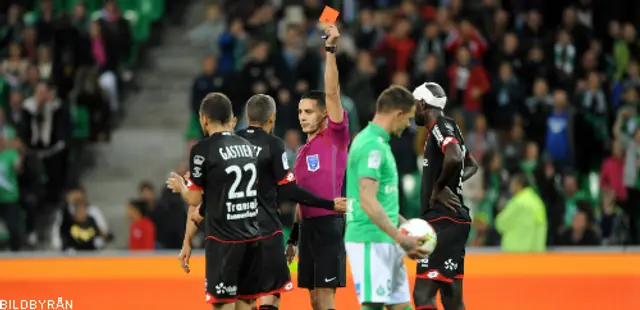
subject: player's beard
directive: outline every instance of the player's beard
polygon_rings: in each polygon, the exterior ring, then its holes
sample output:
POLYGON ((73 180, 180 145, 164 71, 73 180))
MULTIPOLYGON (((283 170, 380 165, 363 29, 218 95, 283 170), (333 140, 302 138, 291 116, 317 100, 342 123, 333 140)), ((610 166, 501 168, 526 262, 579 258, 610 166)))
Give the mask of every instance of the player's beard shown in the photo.
POLYGON ((424 111, 417 111, 417 109, 414 118, 414 120, 417 126, 425 126, 426 122, 424 114, 424 111))
POLYGON ((422 101, 418 101, 417 104, 414 116, 414 121, 417 126, 425 126, 426 122, 425 117, 426 112, 427 112, 426 108, 426 104, 422 101))
POLYGON ((201 125, 201 129, 204 136, 207 137, 209 136, 209 134, 207 130, 205 125, 201 125))

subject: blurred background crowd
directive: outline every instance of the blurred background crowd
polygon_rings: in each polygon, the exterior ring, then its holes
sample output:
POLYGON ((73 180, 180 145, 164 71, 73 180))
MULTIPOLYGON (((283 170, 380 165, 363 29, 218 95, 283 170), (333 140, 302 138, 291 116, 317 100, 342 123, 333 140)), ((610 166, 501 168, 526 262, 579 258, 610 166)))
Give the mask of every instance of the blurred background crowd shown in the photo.
MULTIPOLYGON (((531 221, 545 228, 548 246, 613 245, 639 244, 640 238, 640 58, 640 42, 635 28, 640 25, 640 3, 629 1, 561 0, 551 1, 529 0, 354 0, 332 1, 306 0, 245 0, 241 1, 211 1, 204 12, 204 21, 183 34, 190 44, 206 52, 201 74, 193 78, 190 102, 183 107, 192 111, 186 137, 189 146, 201 137, 197 114, 201 100, 208 92, 224 92, 233 100, 239 128, 245 127, 243 105, 252 94, 268 93, 278 100, 275 134, 284 139, 291 162, 305 140, 297 121, 297 104, 300 94, 311 89, 323 89, 323 43, 317 20, 326 3, 341 11, 339 22, 341 33, 338 56, 343 105, 347 111, 353 136, 372 119, 377 95, 391 83, 413 88, 426 81, 439 82, 448 92, 447 113, 457 120, 465 136, 465 143, 482 168, 465 185, 465 202, 474 212, 471 246, 502 246, 505 251, 524 250, 502 236, 527 236, 531 221), (526 211, 539 206, 544 210, 541 217, 526 211)), ((144 58, 144 49, 162 34, 153 27, 168 17, 172 0, 118 1, 43 0, 37 1, 11 1, 0 9, 0 106, 0 217, 5 223, 0 236, 12 249, 41 244, 58 249, 98 249, 112 238, 128 238, 130 249, 180 248, 183 239, 186 209, 179 198, 162 189, 160 180, 140 182, 139 196, 127 202, 127 215, 132 222, 129 232, 110 232, 99 208, 89 204, 80 185, 78 170, 92 159, 82 148, 88 143, 106 143, 122 115, 126 93, 137 90, 135 72, 144 58), (37 233, 42 210, 54 214, 44 233, 37 233)), ((407 218, 419 217, 421 160, 427 129, 414 126, 391 142, 401 178, 402 212, 407 218)), ((281 217, 286 226, 292 225, 292 204, 282 202, 281 217)), ((178 173, 187 170, 181 163, 178 173)))

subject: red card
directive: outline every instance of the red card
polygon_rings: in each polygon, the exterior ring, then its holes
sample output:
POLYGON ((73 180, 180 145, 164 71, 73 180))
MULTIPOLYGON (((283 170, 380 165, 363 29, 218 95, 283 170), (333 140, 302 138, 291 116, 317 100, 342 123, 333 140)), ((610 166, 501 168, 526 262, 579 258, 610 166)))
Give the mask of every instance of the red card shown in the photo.
POLYGON ((333 25, 336 21, 340 13, 340 12, 326 5, 319 19, 319 21, 325 24, 329 25, 333 25))

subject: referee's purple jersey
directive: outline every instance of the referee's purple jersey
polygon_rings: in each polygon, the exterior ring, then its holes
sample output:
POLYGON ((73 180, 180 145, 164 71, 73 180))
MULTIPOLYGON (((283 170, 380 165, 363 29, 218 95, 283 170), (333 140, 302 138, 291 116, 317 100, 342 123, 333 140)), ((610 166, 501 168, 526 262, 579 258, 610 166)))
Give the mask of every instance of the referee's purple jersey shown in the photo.
MULTIPOLYGON (((338 123, 334 122, 329 118, 328 127, 311 140, 306 143, 299 151, 295 163, 294 172, 298 185, 321 197, 328 199, 332 199, 341 196, 343 182, 344 180, 350 138, 348 124, 348 115, 344 109, 342 122, 338 123)), ((302 218, 308 218, 336 214, 334 211, 306 206, 301 204, 300 211, 302 218)))

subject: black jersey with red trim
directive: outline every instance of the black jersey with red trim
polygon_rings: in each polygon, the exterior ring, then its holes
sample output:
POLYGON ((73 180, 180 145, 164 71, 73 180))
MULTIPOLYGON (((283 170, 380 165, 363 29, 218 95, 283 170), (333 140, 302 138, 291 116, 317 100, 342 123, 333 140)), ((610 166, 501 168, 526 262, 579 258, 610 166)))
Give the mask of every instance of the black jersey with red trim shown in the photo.
POLYGON ((245 139, 231 132, 220 132, 205 138, 194 145, 190 153, 190 178, 187 185, 190 190, 203 190, 203 202, 200 208, 200 214, 204 216, 204 229, 207 236, 222 242, 229 241, 250 241, 260 237, 258 222, 258 200, 257 185, 258 179, 257 154, 253 145, 245 139))
POLYGON ((295 176, 290 170, 287 156, 285 150, 284 143, 280 138, 268 133, 261 128, 252 126, 237 132, 238 135, 243 137, 253 144, 258 155, 258 169, 259 181, 257 185, 258 191, 258 199, 260 211, 258 214, 258 219, 261 232, 263 236, 269 236, 282 229, 282 224, 279 217, 278 204, 278 187, 290 183, 295 182, 295 176))
MULTIPOLYGON (((424 214, 430 209, 429 202, 437 181, 441 174, 444 162, 444 151, 447 145, 454 143, 459 145, 465 158, 469 156, 468 150, 466 149, 463 136, 455 120, 445 116, 439 116, 429 127, 428 137, 425 143, 424 152, 422 181, 421 198, 421 213, 424 214)), ((462 179, 464 168, 464 163, 459 170, 451 180, 446 181, 447 186, 456 194, 460 201, 464 207, 463 195, 462 197, 463 187, 463 183, 462 179)))

